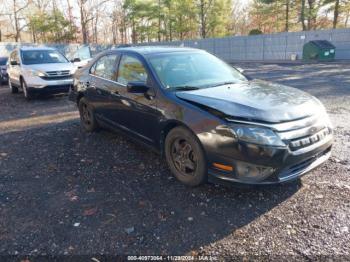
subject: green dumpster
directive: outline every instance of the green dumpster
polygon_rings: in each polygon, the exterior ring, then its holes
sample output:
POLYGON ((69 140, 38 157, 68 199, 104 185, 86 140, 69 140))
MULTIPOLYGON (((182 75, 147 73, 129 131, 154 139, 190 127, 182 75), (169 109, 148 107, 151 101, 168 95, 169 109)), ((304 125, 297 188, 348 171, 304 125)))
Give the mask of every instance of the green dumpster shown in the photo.
POLYGON ((311 60, 326 61, 330 61, 334 60, 335 54, 335 46, 331 43, 329 41, 323 40, 316 40, 308 42, 304 45, 303 50, 303 60, 309 61, 311 60))

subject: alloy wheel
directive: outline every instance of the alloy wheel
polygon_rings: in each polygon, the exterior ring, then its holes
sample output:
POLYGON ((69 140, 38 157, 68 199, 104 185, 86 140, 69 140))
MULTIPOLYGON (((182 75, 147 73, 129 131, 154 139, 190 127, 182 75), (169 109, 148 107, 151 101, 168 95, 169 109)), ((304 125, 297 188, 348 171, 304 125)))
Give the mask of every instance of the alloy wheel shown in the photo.
POLYGON ((174 164, 177 170, 182 174, 188 176, 194 176, 197 168, 197 161, 198 161, 194 151, 190 143, 184 139, 180 138, 176 138, 173 142, 171 146, 171 157, 174 164))

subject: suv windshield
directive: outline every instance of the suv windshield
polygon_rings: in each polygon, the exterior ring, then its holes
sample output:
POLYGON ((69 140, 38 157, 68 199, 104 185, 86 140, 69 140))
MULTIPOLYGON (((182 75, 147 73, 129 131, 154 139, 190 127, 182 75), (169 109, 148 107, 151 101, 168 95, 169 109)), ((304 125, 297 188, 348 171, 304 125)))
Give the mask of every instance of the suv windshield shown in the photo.
POLYGON ((58 63, 67 63, 69 62, 62 54, 57 51, 53 50, 27 50, 21 52, 22 62, 22 63, 26 65, 37 64, 58 63))
POLYGON ((6 65, 7 61, 7 57, 0 57, 0 66, 6 65))
POLYGON ((232 83, 237 83, 248 80, 242 74, 232 67, 216 57, 206 52, 200 52, 181 52, 161 54, 150 57, 149 60, 151 65, 154 69, 165 88, 172 90, 190 90, 232 83))

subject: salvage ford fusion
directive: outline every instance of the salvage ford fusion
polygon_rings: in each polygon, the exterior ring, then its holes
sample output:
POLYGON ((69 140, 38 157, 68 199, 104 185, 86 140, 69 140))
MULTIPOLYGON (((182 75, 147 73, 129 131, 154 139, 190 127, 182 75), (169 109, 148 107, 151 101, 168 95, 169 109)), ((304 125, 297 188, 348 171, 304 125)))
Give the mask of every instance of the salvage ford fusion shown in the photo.
POLYGON ((259 80, 249 80, 236 69, 204 51, 195 49, 162 47, 134 47, 107 51, 102 53, 75 74, 74 87, 70 94, 70 99, 78 104, 82 125, 88 132, 103 127, 121 131, 164 154, 170 169, 176 178, 186 185, 195 186, 210 180, 214 181, 221 180, 251 184, 271 184, 293 180, 318 166, 329 158, 332 144, 332 127, 324 107, 318 99, 304 92, 290 87, 259 80))

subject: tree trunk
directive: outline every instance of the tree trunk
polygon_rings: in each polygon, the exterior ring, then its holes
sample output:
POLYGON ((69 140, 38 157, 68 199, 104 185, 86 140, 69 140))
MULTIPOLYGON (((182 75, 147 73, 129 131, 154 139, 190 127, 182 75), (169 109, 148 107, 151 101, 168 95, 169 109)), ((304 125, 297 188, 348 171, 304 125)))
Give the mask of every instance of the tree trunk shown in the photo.
POLYGON ((333 25, 334 30, 337 26, 339 13, 339 0, 336 0, 335 3, 334 15, 333 24, 333 25))
MULTIPOLYGON (((69 27, 71 32, 73 29, 73 25, 74 21, 73 23, 72 7, 70 3, 70 0, 67 0, 68 12, 69 20, 70 24, 69 27)), ((76 40, 76 30, 74 30, 74 37, 73 35, 75 42, 76 40)))
POLYGON ((308 30, 315 29, 315 21, 316 23, 314 16, 314 0, 308 0, 308 15, 307 19, 308 23, 307 28, 308 26, 308 30))
POLYGON ((13 8, 15 23, 15 43, 16 41, 17 43, 20 38, 20 33, 18 21, 18 16, 16 6, 16 0, 13 0, 13 8))
POLYGON ((305 16, 305 0, 302 0, 301 3, 301 15, 300 17, 302 25, 302 30, 305 31, 306 31, 305 16))
POLYGON ((36 43, 36 36, 35 31, 36 31, 33 25, 31 26, 32 36, 33 43, 36 43))
POLYGON ((286 0, 286 12, 285 16, 286 14, 285 23, 285 31, 288 32, 289 30, 289 14, 290 0, 286 0))
POLYGON ((160 0, 158 0, 158 42, 162 41, 161 40, 161 4, 160 0))
POLYGON ((348 10, 346 16, 344 24, 345 27, 347 27, 350 15, 350 10, 348 10))
POLYGON ((84 3, 83 0, 81 0, 79 1, 80 7, 80 12, 81 28, 82 32, 83 44, 87 44, 88 42, 87 35, 87 31, 85 18, 84 5, 83 7, 84 3))
POLYGON ((136 40, 137 42, 136 37, 136 27, 134 19, 134 16, 132 19, 132 43, 135 44, 137 43, 136 40))
POLYGON ((172 31, 172 22, 170 17, 169 26, 169 38, 171 42, 173 40, 172 31))
POLYGON ((94 30, 94 35, 93 39, 94 37, 94 41, 97 45, 98 39, 98 28, 97 28, 99 16, 98 12, 97 12, 95 17, 94 30))
POLYGON ((205 7, 205 0, 200 0, 200 13, 201 29, 201 36, 202 38, 206 38, 206 30, 205 13, 204 9, 205 7))

